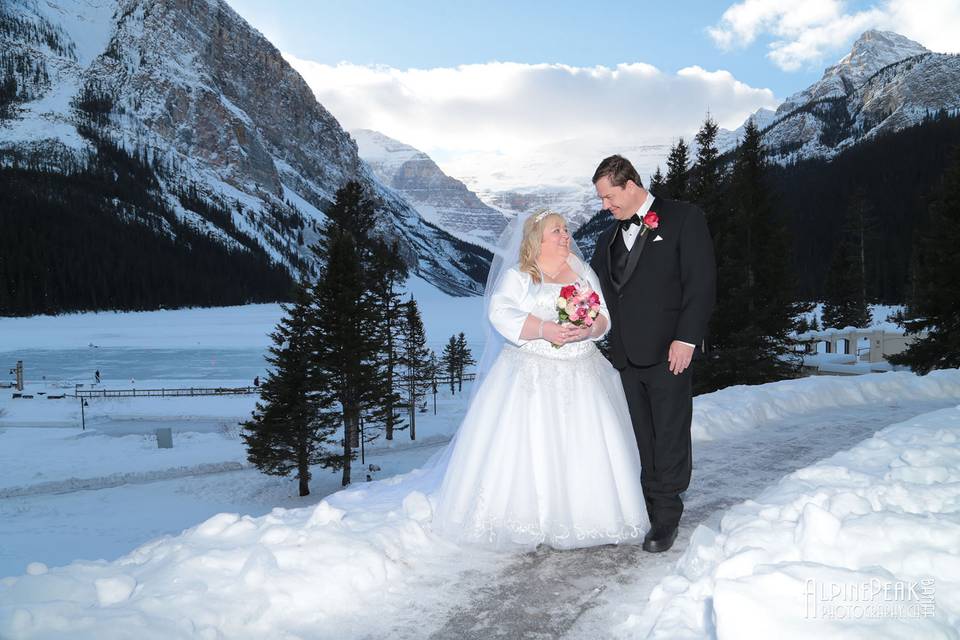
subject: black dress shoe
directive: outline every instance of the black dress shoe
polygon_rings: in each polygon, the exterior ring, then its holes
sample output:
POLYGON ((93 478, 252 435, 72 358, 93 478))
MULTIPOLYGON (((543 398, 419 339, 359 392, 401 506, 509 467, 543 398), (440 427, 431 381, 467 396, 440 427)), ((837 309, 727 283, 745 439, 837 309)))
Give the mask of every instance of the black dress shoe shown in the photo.
POLYGON ((678 534, 678 526, 655 526, 646 534, 643 544, 643 549, 648 552, 654 553, 665 552, 671 548, 678 534))

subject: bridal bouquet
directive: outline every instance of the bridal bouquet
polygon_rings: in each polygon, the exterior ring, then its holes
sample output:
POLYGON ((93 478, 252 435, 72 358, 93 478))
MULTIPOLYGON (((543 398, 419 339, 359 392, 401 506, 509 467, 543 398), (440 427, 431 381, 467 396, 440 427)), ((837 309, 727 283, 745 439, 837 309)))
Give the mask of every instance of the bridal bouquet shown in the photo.
MULTIPOLYGON (((581 289, 578 284, 573 284, 562 287, 556 302, 560 324, 569 323, 578 326, 592 327, 600 309, 600 299, 599 294, 588 287, 581 289)), ((553 345, 558 348, 558 345, 553 345)))

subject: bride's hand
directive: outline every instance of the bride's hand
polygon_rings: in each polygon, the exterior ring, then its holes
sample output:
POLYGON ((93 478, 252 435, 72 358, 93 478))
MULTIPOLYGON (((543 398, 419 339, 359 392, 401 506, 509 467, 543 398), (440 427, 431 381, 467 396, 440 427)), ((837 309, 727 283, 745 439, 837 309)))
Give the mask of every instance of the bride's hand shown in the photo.
POLYGON ((543 323, 542 335, 543 339, 557 345, 562 345, 568 343, 568 329, 564 326, 562 326, 555 322, 547 321, 543 323))
POLYGON ((571 325, 564 325, 568 328, 567 342, 577 342, 582 341, 588 338, 592 335, 592 327, 580 326, 569 324, 571 325))

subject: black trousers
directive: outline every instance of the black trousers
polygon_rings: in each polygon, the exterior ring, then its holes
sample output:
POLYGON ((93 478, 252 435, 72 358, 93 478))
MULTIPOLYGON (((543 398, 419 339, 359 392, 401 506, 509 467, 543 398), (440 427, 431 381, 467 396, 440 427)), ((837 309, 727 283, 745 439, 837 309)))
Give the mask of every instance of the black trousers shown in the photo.
POLYGON ((692 470, 691 422, 692 418, 692 376, 690 366, 678 376, 670 372, 668 361, 640 368, 629 363, 620 373, 631 416, 642 465, 642 485, 647 511, 653 526, 678 526, 683 509, 683 503, 680 494, 688 488, 692 470))

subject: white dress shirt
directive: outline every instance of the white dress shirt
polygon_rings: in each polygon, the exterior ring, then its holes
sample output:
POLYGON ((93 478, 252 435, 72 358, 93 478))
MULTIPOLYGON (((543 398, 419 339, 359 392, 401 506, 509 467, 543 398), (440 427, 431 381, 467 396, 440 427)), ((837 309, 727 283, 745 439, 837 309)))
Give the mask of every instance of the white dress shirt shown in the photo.
MULTIPOLYGON (((631 224, 627 229, 621 231, 623 241, 628 250, 631 250, 636 240, 639 236, 643 228, 643 225, 635 225, 631 224)), ((636 213, 642 220, 651 209, 655 198, 652 193, 647 192, 647 196, 636 213)), ((694 348, 696 345, 682 341, 678 341, 684 344, 694 348)))
MULTIPOLYGON (((628 251, 632 249, 633 245, 643 228, 642 225, 630 225, 627 229, 621 231, 623 241, 628 251)), ((654 196, 648 192, 644 201, 636 213, 642 220, 652 207, 654 196)))

